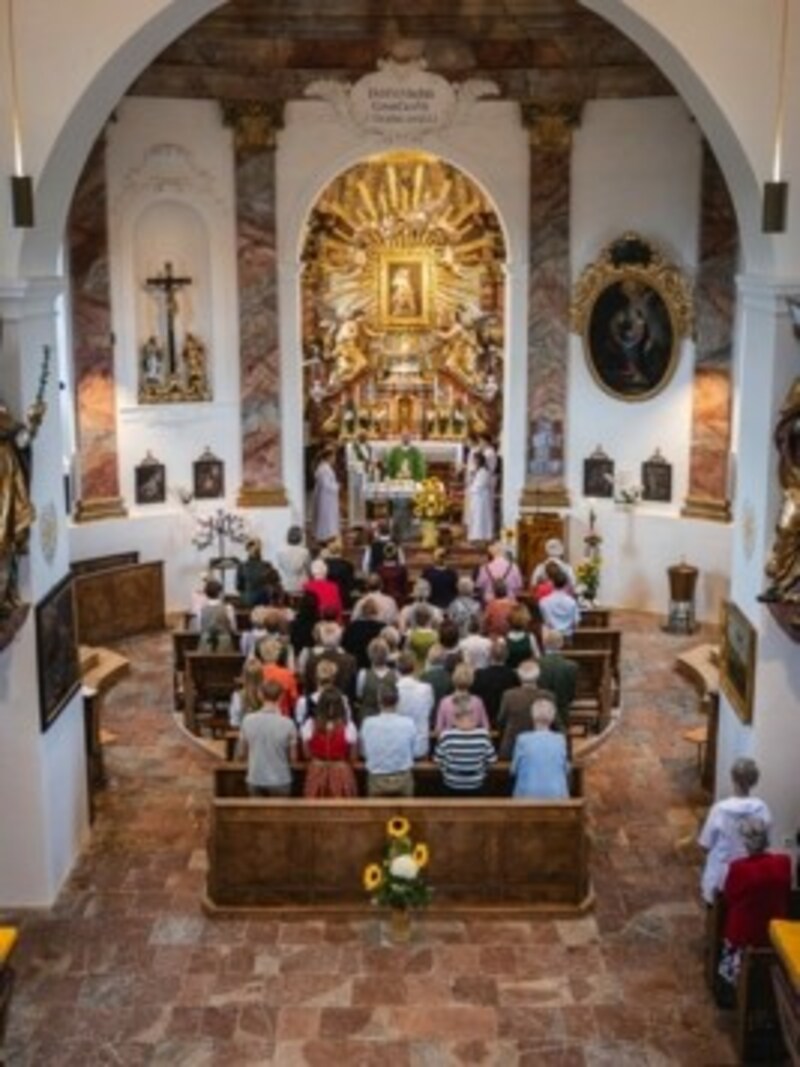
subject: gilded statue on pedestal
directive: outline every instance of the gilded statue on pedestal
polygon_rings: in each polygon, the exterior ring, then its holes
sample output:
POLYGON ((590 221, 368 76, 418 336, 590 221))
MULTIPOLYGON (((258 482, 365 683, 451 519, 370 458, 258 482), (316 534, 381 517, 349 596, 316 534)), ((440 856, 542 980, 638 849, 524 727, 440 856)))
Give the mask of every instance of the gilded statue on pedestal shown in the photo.
POLYGON ((800 378, 796 378, 781 410, 775 433, 775 440, 779 453, 779 477, 783 492, 781 509, 776 527, 773 549, 766 566, 766 573, 771 583, 763 598, 769 600, 793 601, 800 604, 800 378))
POLYGON ((5 403, 0 400, 0 648, 4 648, 22 624, 27 613, 27 606, 21 603, 18 585, 18 562, 21 555, 27 552, 31 528, 36 516, 30 493, 31 463, 31 446, 46 412, 44 392, 49 371, 50 349, 45 345, 43 366, 36 397, 23 422, 14 417, 5 403))

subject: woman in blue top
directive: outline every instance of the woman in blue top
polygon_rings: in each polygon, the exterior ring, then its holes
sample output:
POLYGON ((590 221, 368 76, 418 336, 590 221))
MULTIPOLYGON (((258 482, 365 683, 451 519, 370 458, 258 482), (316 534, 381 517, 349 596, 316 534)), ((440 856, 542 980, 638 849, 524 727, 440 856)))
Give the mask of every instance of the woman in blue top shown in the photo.
POLYGON ((537 799, 567 798, 569 794, 569 763, 565 735, 551 730, 556 714, 555 702, 547 698, 536 698, 531 709, 533 729, 519 734, 516 740, 511 763, 511 775, 515 780, 512 796, 537 799))

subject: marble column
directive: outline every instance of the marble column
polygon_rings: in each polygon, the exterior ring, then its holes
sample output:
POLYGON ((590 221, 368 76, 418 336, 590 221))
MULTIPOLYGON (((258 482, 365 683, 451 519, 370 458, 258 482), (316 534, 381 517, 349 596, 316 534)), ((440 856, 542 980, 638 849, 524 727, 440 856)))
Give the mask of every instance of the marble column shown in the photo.
POLYGON ((736 276, 739 248, 738 229, 733 205, 723 176, 710 148, 704 142, 702 169, 700 243, 695 294, 696 344, 688 494, 683 509, 683 515, 722 521, 730 521, 729 482, 729 461, 731 434, 731 367, 736 296, 736 276))
POLYGON ((569 341, 570 269, 570 187, 572 132, 579 120, 579 106, 571 104, 546 105, 528 104, 522 107, 523 120, 529 129, 531 158, 529 239, 529 289, 526 483, 521 496, 521 507, 567 507, 570 496, 564 483, 565 469, 564 451, 569 341))
POLYGON ((68 219, 67 234, 72 299, 71 304, 73 359, 76 394, 77 462, 78 480, 74 518, 81 522, 126 515, 126 509, 120 495, 118 460, 116 394, 110 284, 106 199, 105 142, 101 136, 90 154, 78 183, 68 219))
POLYGON ((281 435, 280 380, 281 375, 278 322, 276 230, 276 184, 275 163, 276 135, 282 124, 282 104, 237 101, 223 103, 223 117, 234 133, 240 345, 242 464, 242 482, 237 503, 243 507, 283 506, 288 503, 283 478, 281 435))

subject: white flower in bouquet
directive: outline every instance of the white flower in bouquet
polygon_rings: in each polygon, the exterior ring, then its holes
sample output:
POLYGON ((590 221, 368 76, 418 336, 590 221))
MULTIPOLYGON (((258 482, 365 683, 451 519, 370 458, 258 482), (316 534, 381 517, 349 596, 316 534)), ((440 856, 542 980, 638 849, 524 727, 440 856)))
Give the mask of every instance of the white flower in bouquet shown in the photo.
POLYGON ((413 857, 408 854, 402 854, 392 859, 390 865, 390 874, 394 877, 409 881, 416 879, 419 873, 419 866, 413 857))

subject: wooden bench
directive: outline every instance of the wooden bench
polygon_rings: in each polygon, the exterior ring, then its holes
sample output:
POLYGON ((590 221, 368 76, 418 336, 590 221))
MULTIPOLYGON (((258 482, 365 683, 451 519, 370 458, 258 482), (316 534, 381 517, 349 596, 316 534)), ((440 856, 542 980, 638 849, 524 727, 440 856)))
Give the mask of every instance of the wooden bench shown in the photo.
POLYGON ((701 726, 685 731, 682 736, 687 741, 697 746, 698 767, 703 787, 713 793, 715 789, 716 760, 719 710, 719 670, 718 665, 719 649, 716 645, 704 644, 688 650, 676 658, 675 669, 694 686, 699 698, 698 712, 706 717, 706 722, 701 726))
POLYGON ((611 624, 611 609, 594 607, 592 608, 581 608, 579 628, 601 629, 608 628, 611 624))
MULTIPOLYGON (((205 908, 212 913, 266 913, 288 917, 375 914, 361 883, 364 866, 382 856, 388 818, 401 814, 411 821, 414 839, 427 842, 431 850, 430 881, 436 892, 429 910, 437 916, 481 913, 498 917, 531 917, 544 914, 578 914, 591 906, 585 800, 581 797, 560 801, 515 800, 505 796, 466 799, 423 796, 439 779, 438 769, 420 764, 415 767, 415 798, 366 798, 327 800, 245 798, 244 767, 225 767, 216 769, 208 842, 209 863, 205 908)), ((493 769, 493 780, 508 791, 507 768, 493 769)), ((302 789, 302 768, 296 768, 295 789, 302 789)))
POLYGON ((570 709, 569 726, 586 733, 590 731, 600 732, 607 726, 611 718, 612 698, 611 654, 608 650, 596 649, 570 649, 562 649, 561 655, 577 664, 579 669, 576 681, 576 694, 570 709))
POLYGON ((608 627, 595 627, 581 626, 573 634, 568 644, 569 649, 580 650, 595 650, 608 651, 610 655, 610 665, 612 688, 612 705, 617 708, 620 704, 621 690, 621 630, 608 627))
POLYGON ((228 711, 231 697, 241 676, 244 658, 240 653, 210 653, 188 652, 185 656, 184 724, 192 733, 199 734, 203 725, 211 726, 212 732, 226 730, 228 726, 228 711))
POLYGON ((173 665, 173 705, 176 710, 183 709, 185 700, 185 682, 186 656, 188 652, 197 652, 200 636, 199 631, 188 629, 172 631, 173 665))

